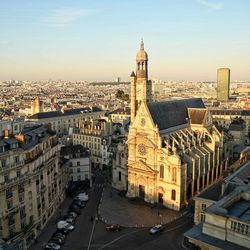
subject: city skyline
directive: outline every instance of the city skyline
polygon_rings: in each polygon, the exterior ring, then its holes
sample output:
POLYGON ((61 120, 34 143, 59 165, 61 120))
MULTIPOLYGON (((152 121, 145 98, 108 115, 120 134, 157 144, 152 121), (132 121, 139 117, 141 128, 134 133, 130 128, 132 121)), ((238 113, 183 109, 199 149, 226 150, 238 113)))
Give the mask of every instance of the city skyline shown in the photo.
POLYGON ((97 1, 74 1, 69 4, 65 1, 45 1, 41 2, 19 1, 0 2, 0 25, 2 32, 0 36, 0 80, 18 79, 31 80, 59 79, 70 80, 112 80, 118 76, 125 80, 129 80, 129 75, 135 68, 133 62, 135 52, 139 49, 140 41, 142 37, 145 43, 145 49, 149 54, 150 77, 166 80, 216 80, 216 69, 222 67, 232 68, 232 80, 250 80, 249 70, 250 66, 248 58, 250 54, 250 32, 247 26, 250 18, 247 12, 250 6, 249 2, 242 0, 240 4, 233 1, 216 0, 164 1, 132 1, 128 0, 117 3, 117 1, 111 0, 103 2, 97 1))

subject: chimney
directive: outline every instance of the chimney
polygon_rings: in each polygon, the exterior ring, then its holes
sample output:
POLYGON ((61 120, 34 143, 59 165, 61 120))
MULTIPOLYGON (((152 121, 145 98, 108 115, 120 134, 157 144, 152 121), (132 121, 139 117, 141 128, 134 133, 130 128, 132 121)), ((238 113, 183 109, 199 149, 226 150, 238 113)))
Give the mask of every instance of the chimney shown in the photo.
POLYGON ((25 141, 25 138, 23 134, 16 134, 15 137, 16 140, 22 143, 26 142, 25 141))
POLYGON ((4 138, 7 139, 9 138, 9 130, 8 129, 4 129, 3 133, 4 131, 4 138))

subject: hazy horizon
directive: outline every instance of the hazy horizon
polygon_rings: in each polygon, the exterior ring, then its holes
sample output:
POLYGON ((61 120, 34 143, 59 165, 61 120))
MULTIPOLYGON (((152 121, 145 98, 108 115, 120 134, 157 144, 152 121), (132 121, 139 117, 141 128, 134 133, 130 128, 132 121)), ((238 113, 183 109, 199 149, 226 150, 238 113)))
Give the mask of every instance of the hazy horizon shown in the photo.
POLYGON ((244 0, 239 2, 222 0, 181 0, 173 1, 155 0, 126 0, 120 1, 112 0, 100 1, 96 0, 86 1, 77 0, 69 2, 65 0, 45 1, 12 0, 0 2, 0 25, 1 29, 0 40, 0 80, 41 80, 52 79, 98 81, 110 81, 119 76, 123 81, 127 81, 131 72, 135 67, 135 58, 142 36, 149 56, 149 77, 170 81, 188 80, 193 81, 216 81, 217 68, 224 67, 231 68, 231 80, 250 80, 250 30, 248 26, 250 22, 250 17, 248 12, 250 8, 250 1, 244 0))

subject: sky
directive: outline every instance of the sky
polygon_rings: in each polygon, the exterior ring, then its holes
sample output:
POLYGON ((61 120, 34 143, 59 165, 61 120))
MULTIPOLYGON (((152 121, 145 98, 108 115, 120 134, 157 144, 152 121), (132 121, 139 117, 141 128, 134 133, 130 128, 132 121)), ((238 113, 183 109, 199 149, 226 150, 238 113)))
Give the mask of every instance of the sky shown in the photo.
POLYGON ((131 71, 135 69, 135 57, 143 37, 146 50, 149 56, 149 77, 164 80, 215 80, 217 68, 228 66, 231 70, 231 80, 250 80, 250 0, 244 0, 0 0, 0 80, 16 79, 21 80, 44 80, 51 79, 99 81, 110 81, 119 76, 123 80, 128 80, 131 71))

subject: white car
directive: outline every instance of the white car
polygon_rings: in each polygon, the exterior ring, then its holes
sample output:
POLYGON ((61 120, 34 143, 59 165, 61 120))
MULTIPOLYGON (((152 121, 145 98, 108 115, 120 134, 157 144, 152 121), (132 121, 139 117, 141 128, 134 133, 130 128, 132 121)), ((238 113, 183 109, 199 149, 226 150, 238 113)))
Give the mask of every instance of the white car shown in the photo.
POLYGON ((87 202, 88 200, 88 194, 84 193, 79 193, 77 197, 76 198, 81 201, 87 202))
POLYGON ((74 226, 70 224, 66 221, 62 221, 64 220, 60 221, 57 223, 57 228, 60 229, 67 229, 71 231, 74 230, 74 226))
POLYGON ((150 229, 150 234, 154 235, 164 231, 164 229, 165 229, 163 225, 157 225, 153 227, 150 229))
POLYGON ((48 243, 45 248, 46 249, 59 250, 61 248, 60 245, 58 245, 54 243, 48 243))

